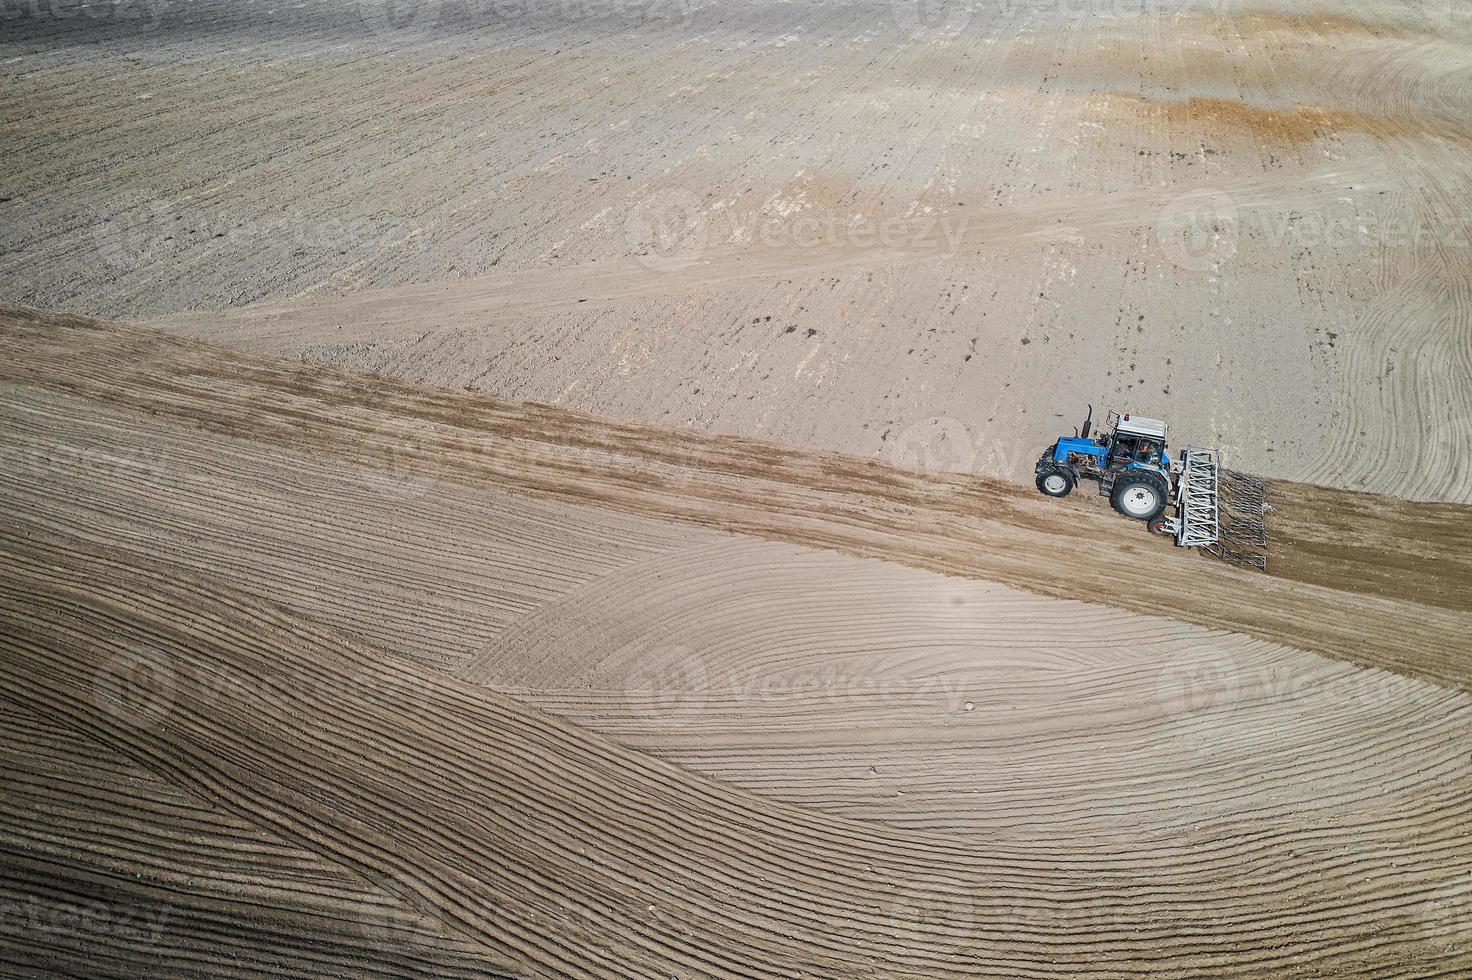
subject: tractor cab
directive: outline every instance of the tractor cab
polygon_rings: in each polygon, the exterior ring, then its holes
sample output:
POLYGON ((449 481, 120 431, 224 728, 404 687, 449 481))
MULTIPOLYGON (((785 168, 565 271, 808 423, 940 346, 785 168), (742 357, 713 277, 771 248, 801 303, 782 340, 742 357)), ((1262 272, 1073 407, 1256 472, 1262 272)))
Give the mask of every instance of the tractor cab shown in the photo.
POLYGON ((1157 468, 1168 468, 1169 460, 1166 454, 1166 424, 1162 421, 1135 416, 1126 415, 1118 418, 1111 417, 1113 428, 1106 457, 1108 469, 1124 469, 1133 464, 1157 468))

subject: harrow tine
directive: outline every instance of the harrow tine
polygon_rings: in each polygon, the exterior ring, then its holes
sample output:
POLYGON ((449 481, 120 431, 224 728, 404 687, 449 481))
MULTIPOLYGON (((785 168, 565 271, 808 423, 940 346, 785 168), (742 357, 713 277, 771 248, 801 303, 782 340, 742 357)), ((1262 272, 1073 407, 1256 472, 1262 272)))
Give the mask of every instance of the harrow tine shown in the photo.
POLYGON ((1222 542, 1215 554, 1230 564, 1266 570, 1267 533, 1264 517, 1270 507, 1267 503, 1265 483, 1261 478, 1235 471, 1223 469, 1220 473, 1219 487, 1222 542))
POLYGON ((1224 562, 1240 567, 1254 568, 1262 571, 1266 571, 1266 555, 1258 552, 1244 551, 1238 551, 1220 543, 1207 550, 1224 562))

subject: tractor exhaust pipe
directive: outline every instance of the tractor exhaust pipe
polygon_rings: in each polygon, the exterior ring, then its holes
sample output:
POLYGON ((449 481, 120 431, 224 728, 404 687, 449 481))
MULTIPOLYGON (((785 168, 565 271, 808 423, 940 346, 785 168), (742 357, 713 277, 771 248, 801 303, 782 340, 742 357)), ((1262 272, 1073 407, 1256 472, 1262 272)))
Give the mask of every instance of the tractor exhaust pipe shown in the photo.
POLYGON ((1089 438, 1092 425, 1092 404, 1088 405, 1088 414, 1081 427, 1079 437, 1085 439, 1089 438))

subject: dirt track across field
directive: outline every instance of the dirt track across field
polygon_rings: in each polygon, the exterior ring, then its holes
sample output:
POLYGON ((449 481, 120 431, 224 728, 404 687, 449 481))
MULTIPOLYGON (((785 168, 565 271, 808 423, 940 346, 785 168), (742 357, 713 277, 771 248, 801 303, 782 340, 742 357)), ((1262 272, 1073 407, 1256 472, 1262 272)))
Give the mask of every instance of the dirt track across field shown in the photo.
POLYGON ((1271 536, 1282 520, 1284 561, 1269 560, 1275 577, 1291 577, 1296 588, 1172 549, 1081 493, 1061 505, 1015 485, 957 475, 922 474, 839 454, 807 452, 760 441, 666 432, 540 406, 528 406, 275 361, 160 337, 149 331, 83 323, 64 333, 23 310, 7 316, 7 330, 26 355, 9 376, 83 395, 110 391, 122 404, 227 434, 253 434, 262 427, 299 449, 450 479, 487 480, 587 503, 893 560, 952 574, 967 574, 1062 598, 1079 598, 1256 636, 1368 665, 1388 667, 1471 688, 1472 672, 1456 653, 1472 619, 1472 535, 1467 509, 1272 483, 1271 536), (95 351, 94 367, 69 374, 78 341, 95 351), (1415 618, 1395 614, 1397 602, 1413 602, 1421 611, 1415 618), (1387 550, 1390 572, 1364 557, 1387 550))
POLYGON ((30 909, 98 901, 121 938, 112 944, 33 932, 6 948, 9 961, 91 973, 196 969, 329 974, 361 958, 375 971, 606 975, 1114 975, 1143 971, 1222 974, 1453 975, 1466 967, 1468 723, 1472 707, 1463 641, 1472 613, 1458 568, 1467 523, 1458 510, 1295 487, 1277 489, 1286 526, 1302 537, 1306 509, 1349 503, 1341 528, 1356 546, 1259 576, 1176 551, 1087 498, 1056 503, 1014 487, 752 441, 675 433, 216 349, 146 331, 10 308, 0 317, 0 406, 7 435, 0 490, 11 524, 0 540, 0 668, 11 743, 3 780, 17 807, 4 829, 4 887, 30 909), (1400 541, 1402 579, 1349 574, 1368 548, 1400 541), (232 933, 219 909, 248 895, 262 913, 232 933), (111 788, 121 778, 149 803, 141 810, 111 788))

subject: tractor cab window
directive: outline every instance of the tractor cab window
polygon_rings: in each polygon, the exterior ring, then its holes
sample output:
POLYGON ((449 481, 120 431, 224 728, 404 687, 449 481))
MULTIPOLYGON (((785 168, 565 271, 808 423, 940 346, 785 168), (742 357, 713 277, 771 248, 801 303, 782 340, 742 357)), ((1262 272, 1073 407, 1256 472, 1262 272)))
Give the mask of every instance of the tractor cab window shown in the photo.
POLYGON ((1132 462, 1155 464, 1159 462, 1161 446, 1156 442, 1146 437, 1131 434, 1116 436, 1109 454, 1110 464, 1122 465, 1132 462))
POLYGON ((1111 461, 1127 462, 1134 458, 1137 446, 1137 438, 1133 436, 1122 435, 1116 436, 1109 457, 1111 461))

